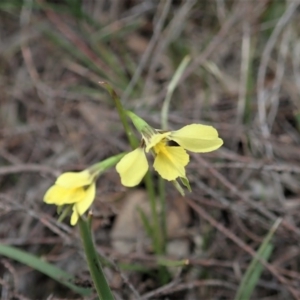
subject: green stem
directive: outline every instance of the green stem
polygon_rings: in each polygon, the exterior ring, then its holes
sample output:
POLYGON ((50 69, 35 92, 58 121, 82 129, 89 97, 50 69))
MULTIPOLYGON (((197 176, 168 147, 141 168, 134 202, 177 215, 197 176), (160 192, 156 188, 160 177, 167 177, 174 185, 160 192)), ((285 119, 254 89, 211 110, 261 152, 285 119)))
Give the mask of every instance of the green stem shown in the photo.
MULTIPOLYGON (((156 253, 161 255, 163 250, 162 243, 162 236, 161 234, 159 218, 157 210, 155 192, 153 181, 150 172, 148 171, 145 176, 144 180, 150 201, 152 218, 153 218, 153 229, 154 233, 152 235, 153 245, 156 253)), ((106 89, 114 100, 116 108, 117 108, 120 119, 122 123, 128 139, 130 143, 132 149, 136 149, 138 142, 132 133, 128 122, 126 110, 122 106, 120 99, 114 90, 111 85, 105 82, 100 82, 106 89)))
POLYGON ((152 216, 153 221, 152 240, 154 248, 156 254, 163 254, 163 248, 161 231, 160 226, 159 217, 156 202, 155 192, 152 178, 150 172, 148 171, 145 176, 144 180, 150 201, 151 214, 152 216))
POLYGON ((100 82, 106 89, 109 93, 114 101, 121 121, 125 131, 128 139, 132 148, 133 149, 137 147, 138 143, 137 139, 135 137, 132 132, 128 123, 126 111, 124 109, 121 103, 120 99, 114 90, 111 85, 106 82, 100 82))
POLYGON ((91 173, 95 173, 97 176, 97 177, 118 163, 122 157, 127 153, 125 152, 108 158, 91 166, 89 169, 91 173))
MULTIPOLYGON (((157 208, 156 201, 156 195, 152 177, 150 172, 148 171, 144 178, 145 185, 147 190, 150 201, 151 213, 153 221, 151 227, 151 237, 155 253, 159 255, 164 253, 165 245, 165 241, 161 232, 160 224, 160 220, 157 208)), ((128 123, 127 115, 128 113, 124 109, 118 96, 111 86, 107 83, 103 82, 105 83, 101 83, 107 90, 110 94, 114 101, 120 117, 122 123, 128 139, 130 143, 132 149, 134 149, 138 146, 138 142, 132 132, 128 123)), ((168 273, 165 268, 159 268, 159 276, 162 282, 166 283, 169 279, 168 273)), ((146 127, 149 124, 145 123, 146 127)))
POLYGON ((114 300, 114 298, 106 280, 100 263, 98 258, 98 254, 94 246, 91 232, 89 228, 89 223, 79 218, 78 225, 79 225, 80 233, 83 244, 86 257, 93 282, 100 300, 114 300))
POLYGON ((163 252, 164 254, 166 249, 167 233, 167 208, 166 201, 165 186, 165 182, 163 178, 161 177, 159 177, 159 196, 161 208, 160 218, 161 222, 161 226, 162 246, 163 252))

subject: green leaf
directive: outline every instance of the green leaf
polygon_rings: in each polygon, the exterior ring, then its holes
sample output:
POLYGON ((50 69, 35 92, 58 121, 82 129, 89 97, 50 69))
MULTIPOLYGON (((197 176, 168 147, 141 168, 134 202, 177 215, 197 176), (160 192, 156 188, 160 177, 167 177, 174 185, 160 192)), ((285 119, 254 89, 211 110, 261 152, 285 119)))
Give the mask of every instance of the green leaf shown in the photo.
POLYGON ((39 258, 22 250, 17 249, 11 246, 0 244, 0 254, 9 258, 13 259, 30 267, 48 276, 77 293, 83 296, 87 296, 91 294, 92 290, 93 289, 80 287, 72 283, 75 281, 75 277, 72 275, 62 270, 51 264, 50 264, 39 258))
POLYGON ((257 254, 252 260, 247 270, 242 279, 234 300, 249 300, 255 288, 257 283, 261 276, 263 269, 263 267, 259 261, 261 259, 267 261, 269 258, 273 250, 273 245, 271 242, 271 240, 282 219, 278 219, 274 224, 265 238, 262 243, 257 252, 257 254))

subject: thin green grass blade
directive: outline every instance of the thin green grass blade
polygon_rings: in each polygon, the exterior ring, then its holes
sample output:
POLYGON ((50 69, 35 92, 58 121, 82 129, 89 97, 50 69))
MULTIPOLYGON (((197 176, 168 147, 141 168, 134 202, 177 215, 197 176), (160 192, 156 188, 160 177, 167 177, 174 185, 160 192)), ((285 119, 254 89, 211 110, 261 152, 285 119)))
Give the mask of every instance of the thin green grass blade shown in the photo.
POLYGON ((153 230, 151 225, 148 219, 148 218, 144 212, 140 207, 137 207, 137 210, 139 214, 144 227, 146 231, 148 236, 150 236, 153 240, 153 230))
POLYGON ((80 61, 86 67, 102 77, 103 78, 108 79, 107 72, 106 72, 98 67, 97 66, 89 57, 87 57, 85 53, 81 52, 78 48, 74 47, 74 45, 62 36, 58 34, 53 31, 48 30, 44 30, 43 32, 47 38, 57 46, 65 50, 69 56, 73 57, 80 61))
POLYGON ((188 265, 188 260, 184 259, 185 260, 171 260, 163 258, 158 258, 158 259, 157 263, 162 266, 169 267, 183 267, 188 265))
MULTIPOLYGON (((161 114, 161 129, 167 130, 168 126, 168 120, 169 108, 171 100, 173 93, 176 88, 178 84, 182 74, 190 61, 191 57, 186 55, 175 72, 167 88, 167 93, 162 107, 161 114)), ((159 198, 161 207, 160 220, 162 231, 162 247, 164 253, 166 248, 167 230, 167 212, 165 194, 165 182, 160 176, 159 181, 159 198)), ((174 183, 181 194, 184 194, 183 190, 175 180, 174 183)), ((184 185, 186 185, 186 181, 184 181, 184 185)), ((188 188, 190 189, 188 184, 188 188)))
POLYGON ((168 86, 167 90, 167 94, 164 101, 162 108, 161 115, 161 125, 163 130, 167 130, 168 126, 168 120, 167 122, 168 116, 169 108, 172 95, 174 91, 178 84, 182 74, 186 68, 191 59, 190 56, 186 56, 182 61, 177 69, 168 86))
MULTIPOLYGON (((99 92, 99 89, 96 89, 92 87, 88 87, 81 85, 78 84, 77 86, 69 86, 67 91, 71 93, 73 93, 85 100, 87 96, 88 97, 92 99, 106 104, 110 104, 110 100, 106 94, 99 92)), ((70 99, 70 100, 70 101, 74 101, 74 99, 70 99)), ((67 99, 65 100, 68 101, 69 99, 67 99)))
POLYGON ((151 274, 151 270, 147 267, 143 266, 145 265, 134 263, 120 263, 119 266, 119 268, 125 271, 133 271, 145 273, 151 274))
POLYGON ((283 219, 278 219, 274 224, 267 235, 259 248, 257 252, 257 256, 253 258, 246 272, 243 277, 235 297, 234 300, 249 300, 254 290, 257 283, 261 276, 263 269, 263 267, 259 261, 259 257, 264 260, 267 261, 272 253, 273 247, 271 240, 274 234, 282 220, 283 219))
POLYGON ((0 254, 6 257, 10 258, 26 265, 48 276, 69 288, 75 292, 83 296, 87 296, 91 294, 92 289, 80 287, 73 284, 75 277, 68 273, 50 264, 35 256, 24 251, 11 246, 0 244, 0 254))
MULTIPOLYGON (((251 296, 260 278, 264 268, 258 261, 253 265, 252 271, 245 282, 246 283, 241 293, 239 300, 246 300, 251 299, 251 296)), ((261 253, 261 258, 262 258, 266 261, 268 260, 274 248, 272 244, 267 244, 262 254, 261 253)))

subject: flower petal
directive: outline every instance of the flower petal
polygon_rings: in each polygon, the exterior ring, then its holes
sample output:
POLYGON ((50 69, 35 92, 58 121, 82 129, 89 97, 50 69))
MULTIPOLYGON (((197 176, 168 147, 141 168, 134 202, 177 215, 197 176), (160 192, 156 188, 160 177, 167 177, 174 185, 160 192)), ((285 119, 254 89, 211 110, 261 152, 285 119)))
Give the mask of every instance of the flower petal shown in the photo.
POLYGON ((184 167, 188 164, 189 160, 189 156, 183 148, 181 147, 165 146, 157 155, 154 162, 154 168, 160 175, 163 178, 170 181, 174 180, 178 177, 186 177, 185 173, 185 169, 184 167))
POLYGON ((68 189, 57 185, 53 185, 55 186, 50 187, 46 193, 44 197, 44 202, 48 204, 62 205, 66 204, 70 204, 81 201, 84 196, 85 196, 85 192, 82 188, 68 189))
POLYGON ((79 217, 79 215, 74 205, 73 207, 73 212, 71 217, 70 224, 73 226, 77 224, 79 217))
POLYGON ((152 135, 149 141, 147 143, 147 139, 145 139, 146 143, 146 152, 148 153, 151 148, 152 148, 160 142, 165 138, 171 134, 171 132, 167 132, 163 133, 159 133, 152 135))
POLYGON ((56 183, 58 185, 65 188, 76 188, 85 186, 89 185, 93 182, 94 178, 88 170, 83 170, 85 171, 77 172, 67 172, 62 174, 57 178, 56 183))
POLYGON ((116 166, 116 169, 119 174, 121 178, 121 181, 124 186, 131 187, 135 186, 140 183, 142 179, 146 173, 148 169, 148 164, 146 156, 143 148, 138 148, 133 151, 125 155, 116 166))
POLYGON ((77 223, 78 217, 76 214, 80 216, 84 214, 86 212, 93 202, 95 198, 96 191, 96 187, 95 183, 94 183, 90 185, 86 191, 85 189, 85 196, 81 201, 74 204, 73 209, 73 213, 71 219, 71 225, 75 225, 77 223))
POLYGON ((223 140, 218 137, 218 133, 216 129, 211 126, 204 125, 198 124, 192 124, 183 127, 179 130, 172 132, 170 136, 170 139, 176 142, 185 149, 193 152, 200 153, 209 152, 217 149, 223 144, 223 140))

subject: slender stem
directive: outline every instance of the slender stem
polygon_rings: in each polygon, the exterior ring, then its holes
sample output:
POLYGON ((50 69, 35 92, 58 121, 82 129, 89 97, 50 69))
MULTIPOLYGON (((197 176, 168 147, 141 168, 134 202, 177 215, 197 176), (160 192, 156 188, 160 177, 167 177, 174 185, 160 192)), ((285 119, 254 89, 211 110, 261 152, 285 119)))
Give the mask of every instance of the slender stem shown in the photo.
POLYGON ((122 157, 127 153, 125 152, 108 158, 91 166, 89 169, 91 173, 95 173, 97 177, 103 173, 110 168, 117 164, 122 157))
POLYGON ((79 225, 80 233, 83 244, 86 257, 93 282, 100 300, 114 300, 113 295, 109 287, 102 269, 100 262, 98 258, 98 254, 95 248, 93 243, 91 231, 90 231, 88 222, 83 220, 80 217, 78 223, 79 225))
MULTIPOLYGON (((152 235, 153 244, 156 254, 162 254, 163 247, 162 246, 162 236, 161 234, 159 218, 157 210, 155 192, 153 181, 150 172, 147 172, 145 176, 144 180, 150 201, 152 218, 153 218, 153 229, 154 233, 152 235)), ((123 107, 121 102, 118 96, 114 90, 109 84, 105 82, 100 82, 107 90, 113 99, 116 107, 118 111, 119 116, 122 123, 128 139, 130 143, 132 149, 136 148, 138 144, 137 140, 132 133, 128 121, 126 111, 123 107)))
POLYGON ((126 112, 123 107, 121 103, 120 99, 114 90, 111 85, 106 82, 100 82, 106 89, 109 93, 114 101, 121 121, 131 146, 133 149, 137 147, 138 143, 137 139, 135 137, 132 132, 128 123, 126 112))
POLYGON ((151 213, 153 221, 152 224, 153 224, 152 233, 152 240, 154 248, 156 254, 163 254, 162 236, 161 233, 159 218, 156 202, 155 192, 152 178, 150 172, 148 171, 144 179, 150 202, 151 213))
POLYGON ((166 201, 165 186, 165 182, 163 178, 161 177, 159 177, 159 196, 161 207, 161 211, 160 215, 161 225, 162 245, 163 252, 164 254, 166 249, 167 235, 167 208, 166 201))

